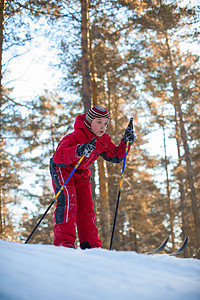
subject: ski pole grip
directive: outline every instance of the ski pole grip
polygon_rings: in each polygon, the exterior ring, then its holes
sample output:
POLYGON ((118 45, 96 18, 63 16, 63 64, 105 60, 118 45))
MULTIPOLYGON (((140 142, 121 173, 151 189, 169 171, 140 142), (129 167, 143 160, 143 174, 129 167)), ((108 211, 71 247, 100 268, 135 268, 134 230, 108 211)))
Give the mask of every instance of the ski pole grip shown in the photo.
POLYGON ((133 129, 133 118, 131 116, 130 121, 128 125, 128 128, 133 129))

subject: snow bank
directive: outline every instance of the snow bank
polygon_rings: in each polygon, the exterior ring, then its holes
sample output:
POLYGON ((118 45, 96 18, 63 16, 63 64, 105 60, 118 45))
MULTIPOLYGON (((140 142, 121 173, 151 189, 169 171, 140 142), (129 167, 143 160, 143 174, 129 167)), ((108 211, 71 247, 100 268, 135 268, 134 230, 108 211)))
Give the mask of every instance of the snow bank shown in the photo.
POLYGON ((51 245, 37 245, 12 243, 0 240, 0 299, 29 300, 63 299, 70 300, 106 300, 104 299, 115 300, 121 299, 130 300, 157 300, 195 300, 200 299, 200 261, 193 259, 182 259, 165 255, 149 256, 133 252, 113 251, 102 249, 91 249, 85 250, 60 247, 55 247, 51 245))

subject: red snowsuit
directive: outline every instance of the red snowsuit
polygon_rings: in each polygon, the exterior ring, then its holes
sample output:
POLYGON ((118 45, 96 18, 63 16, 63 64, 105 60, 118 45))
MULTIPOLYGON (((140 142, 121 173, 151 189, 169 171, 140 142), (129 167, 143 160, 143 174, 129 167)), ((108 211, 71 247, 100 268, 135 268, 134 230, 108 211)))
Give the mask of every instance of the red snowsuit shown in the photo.
POLYGON ((76 152, 78 145, 86 143, 90 141, 95 137, 96 139, 95 149, 88 158, 85 157, 74 174, 65 187, 63 191, 58 198, 57 204, 54 216, 54 245, 58 246, 73 247, 76 237, 76 224, 77 226, 78 233, 81 249, 88 248, 101 247, 101 242, 98 235, 98 231, 95 222, 95 216, 94 212, 91 192, 90 179, 91 172, 88 167, 101 155, 105 159, 114 163, 122 162, 125 152, 126 145, 122 139, 118 147, 113 143, 112 143, 109 135, 105 133, 103 136, 99 137, 87 129, 86 125, 84 124, 85 114, 77 116, 74 126, 75 130, 71 133, 66 135, 60 142, 50 162, 50 169, 54 190, 56 194, 67 178, 80 158, 76 152))

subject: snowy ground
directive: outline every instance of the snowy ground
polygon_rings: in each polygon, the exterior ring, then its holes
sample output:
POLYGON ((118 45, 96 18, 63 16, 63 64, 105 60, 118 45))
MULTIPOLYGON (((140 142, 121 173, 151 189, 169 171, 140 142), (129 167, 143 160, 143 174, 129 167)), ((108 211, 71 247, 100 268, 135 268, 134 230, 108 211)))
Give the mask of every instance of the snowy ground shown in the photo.
POLYGON ((165 255, 149 256, 133 252, 111 251, 103 249, 90 249, 86 250, 76 249, 71 249, 49 245, 37 245, 13 243, 7 242, 0 240, 0 300, 7 300, 12 299, 19 300, 58 300, 62 299, 71 300, 130 300, 157 300, 195 300, 200 299, 200 261, 193 259, 182 259, 165 255))

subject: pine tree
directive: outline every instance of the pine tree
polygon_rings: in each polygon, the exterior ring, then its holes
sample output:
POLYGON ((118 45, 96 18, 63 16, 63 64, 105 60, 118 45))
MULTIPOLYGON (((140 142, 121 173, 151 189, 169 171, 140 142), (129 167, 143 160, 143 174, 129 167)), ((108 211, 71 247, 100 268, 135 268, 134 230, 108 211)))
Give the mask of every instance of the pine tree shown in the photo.
POLYGON ((183 107, 185 103, 181 98, 181 94, 184 86, 181 83, 180 69, 184 68, 183 55, 179 49, 179 44, 181 41, 182 36, 176 34, 176 40, 174 36, 177 31, 184 23, 184 21, 188 21, 192 14, 192 13, 183 7, 182 9, 175 4, 170 3, 166 4, 162 1, 146 3, 147 7, 145 13, 142 13, 138 19, 133 18, 134 25, 138 27, 145 37, 141 44, 144 50, 142 58, 140 56, 141 68, 143 67, 143 73, 145 77, 145 82, 146 90, 151 91, 152 95, 158 99, 165 99, 164 101, 174 107, 178 117, 179 134, 182 140, 182 144, 184 149, 187 175, 190 192, 196 231, 197 245, 198 248, 199 227, 198 206, 194 181, 194 175, 191 160, 191 151, 189 147, 189 142, 186 133, 186 126, 183 117, 184 116, 183 107), (145 52, 145 48, 150 50, 145 52))
MULTIPOLYGON (((30 199, 37 208, 36 212, 30 218, 30 214, 24 213, 22 222, 21 223, 21 239, 23 240, 28 237, 54 197, 53 189, 51 185, 51 179, 49 169, 49 161, 56 149, 58 143, 65 133, 72 131, 72 119, 76 116, 73 112, 73 105, 65 108, 63 103, 63 99, 58 96, 46 91, 46 95, 40 97, 32 102, 33 106, 27 119, 27 126, 23 126, 26 133, 27 139, 23 138, 27 143, 23 150, 26 153, 31 153, 27 156, 27 160, 31 166, 26 172, 36 173, 36 177, 34 184, 37 188, 26 192, 26 198, 30 199), (23 228, 26 228, 25 233, 23 228)), ((38 229, 38 233, 32 237, 31 243, 52 243, 53 216, 51 211, 45 218, 38 229)))

